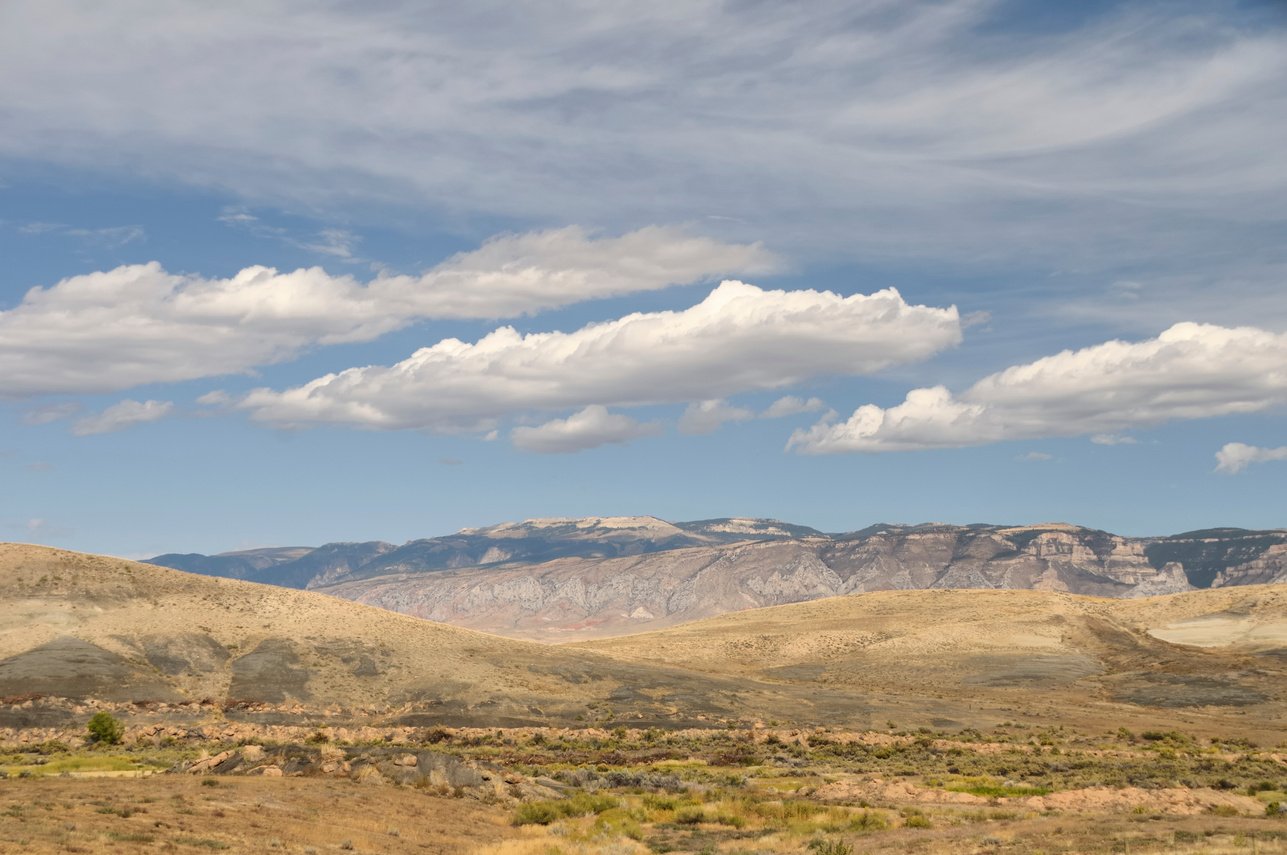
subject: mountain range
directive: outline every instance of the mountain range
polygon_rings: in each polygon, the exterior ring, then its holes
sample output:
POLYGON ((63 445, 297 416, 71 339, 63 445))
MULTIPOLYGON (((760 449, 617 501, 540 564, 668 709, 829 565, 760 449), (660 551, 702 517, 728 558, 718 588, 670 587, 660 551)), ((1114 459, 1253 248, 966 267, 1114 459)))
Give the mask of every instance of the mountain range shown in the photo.
POLYGON ((262 549, 212 555, 167 553, 147 563, 198 573, 315 591, 406 614, 511 637, 546 641, 600 638, 646 631, 735 611, 870 591, 933 589, 1030 589, 1115 598, 1175 593, 1191 590, 1287 581, 1287 530, 1210 529, 1160 537, 1128 537, 1065 523, 1026 525, 876 524, 855 532, 831 533, 775 520, 728 518, 673 523, 643 516, 531 520, 463 530, 448 536, 414 540, 400 546, 379 541, 262 549))

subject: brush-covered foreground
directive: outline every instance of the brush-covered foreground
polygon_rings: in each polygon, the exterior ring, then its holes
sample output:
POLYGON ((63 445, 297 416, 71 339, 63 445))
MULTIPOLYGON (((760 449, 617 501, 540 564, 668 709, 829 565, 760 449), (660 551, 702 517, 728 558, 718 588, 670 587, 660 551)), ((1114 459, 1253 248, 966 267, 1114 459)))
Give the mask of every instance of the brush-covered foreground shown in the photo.
POLYGON ((130 727, 121 746, 93 746, 71 732, 23 733, 0 749, 0 852, 334 852, 651 853, 793 853, 823 855, 869 852, 1287 853, 1287 745, 1257 745, 1235 735, 1202 739, 1177 731, 1094 733, 1002 723, 984 731, 902 730, 892 722, 887 730, 862 733, 768 728, 667 731, 652 729, 400 729, 365 733, 362 742, 338 741, 332 729, 276 727, 231 744, 193 735, 159 737, 155 727, 130 727))

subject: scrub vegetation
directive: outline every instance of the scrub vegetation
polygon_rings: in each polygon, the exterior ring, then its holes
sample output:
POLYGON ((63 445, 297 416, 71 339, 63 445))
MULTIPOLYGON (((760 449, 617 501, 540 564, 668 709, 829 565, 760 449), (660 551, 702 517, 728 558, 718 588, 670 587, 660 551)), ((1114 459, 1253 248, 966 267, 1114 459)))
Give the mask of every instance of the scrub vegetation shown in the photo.
POLYGON ((990 729, 843 731, 729 727, 704 730, 423 728, 348 746, 333 734, 320 744, 303 728, 293 746, 253 739, 254 751, 274 756, 358 757, 373 751, 409 756, 426 751, 529 782, 546 796, 513 798, 458 787, 404 786, 375 776, 340 779, 306 763, 282 778, 243 768, 232 774, 187 774, 195 758, 248 749, 236 743, 175 739, 164 745, 49 742, 8 748, 1 756, 0 852, 176 851, 389 852, 444 851, 510 853, 791 853, 827 855, 862 852, 1259 852, 1287 852, 1287 772, 1282 745, 1261 746, 1239 738, 1197 737, 1180 731, 1095 733, 1003 723, 990 729), (437 818, 431 834, 425 816, 437 818))

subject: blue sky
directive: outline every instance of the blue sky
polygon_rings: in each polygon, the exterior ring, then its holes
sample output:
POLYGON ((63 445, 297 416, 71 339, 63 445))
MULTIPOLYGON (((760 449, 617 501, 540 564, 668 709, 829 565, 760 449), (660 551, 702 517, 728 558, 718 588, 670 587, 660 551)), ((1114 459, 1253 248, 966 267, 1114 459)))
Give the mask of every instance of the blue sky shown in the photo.
POLYGON ((378 538, 396 542, 521 517, 650 514, 672 519, 766 515, 837 531, 883 522, 1076 522, 1128 534, 1166 533, 1213 525, 1287 526, 1287 156, 1287 15, 1280 3, 1093 3, 962 2, 553 4, 78 3, 16 0, 0 9, 0 538, 132 556, 378 538))

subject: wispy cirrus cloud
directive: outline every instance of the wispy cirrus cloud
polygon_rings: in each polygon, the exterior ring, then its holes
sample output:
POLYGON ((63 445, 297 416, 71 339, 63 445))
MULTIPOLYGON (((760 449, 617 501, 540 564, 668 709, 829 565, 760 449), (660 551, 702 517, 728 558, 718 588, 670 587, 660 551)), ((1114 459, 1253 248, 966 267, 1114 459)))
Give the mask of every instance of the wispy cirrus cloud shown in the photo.
POLYGON ((1275 252, 1267 239, 1287 216, 1287 167, 1270 141, 1287 137, 1287 28, 1276 4, 1159 4, 1127 3, 1070 14, 1062 27, 1031 26, 1024 10, 996 0, 943 3, 825 0, 808 4, 680 3, 516 6, 483 0, 467 5, 395 2, 375 13, 361 3, 303 7, 283 0, 261 3, 251 18, 224 4, 153 6, 42 1, 8 3, 0 62, 0 108, 7 118, 0 155, 122 171, 230 189, 248 199, 342 208, 355 199, 548 222, 637 223, 707 219, 744 235, 774 234, 779 244, 864 256, 962 261, 1023 258, 1080 268, 1164 259, 1175 269, 1210 268, 1231 242, 1262 258, 1275 252))
POLYGON ((356 249, 361 240, 359 235, 348 229, 336 227, 327 227, 313 232, 303 233, 283 226, 271 224, 242 206, 227 206, 215 217, 218 221, 232 228, 247 232, 255 236, 274 240, 313 253, 351 263, 363 261, 356 254, 356 249))
POLYGON ((77 414, 82 408, 78 402, 66 401, 31 408, 25 411, 22 416, 22 423, 33 426, 38 426, 69 418, 77 414))
MULTIPOLYGON (((825 410, 827 405, 819 398, 813 397, 805 399, 794 396, 786 396, 776 400, 760 414, 760 418, 771 419, 781 418, 825 410)), ((962 326, 965 327, 965 319, 962 319, 962 326)))
POLYGON ((1099 433, 1091 436, 1090 441, 1095 444, 1106 446, 1133 445, 1138 444, 1138 440, 1130 435, 1115 433, 1099 433))
POLYGON ((61 223, 37 222, 25 223, 17 228, 19 234, 36 237, 45 236, 69 237, 90 245, 113 249, 119 248, 129 244, 146 240, 146 231, 141 226, 133 225, 90 228, 69 226, 61 223))
POLYGON ((602 405, 590 405, 564 419, 554 419, 535 427, 521 426, 511 429, 511 440, 518 449, 538 453, 573 453, 611 444, 623 444, 642 437, 656 435, 662 432, 662 424, 655 422, 641 422, 623 414, 610 412, 602 405))
POLYGON ((32 517, 27 519, 19 521, 12 520, 0 521, 0 530, 12 532, 29 541, 46 543, 67 538, 75 532, 70 528, 40 517, 32 517))
POLYGON ((303 248, 322 254, 345 260, 353 260, 355 247, 359 239, 352 231, 338 228, 327 228, 321 230, 313 241, 302 243, 303 248))
POLYGON ((776 400, 761 412, 733 405, 722 399, 711 399, 690 403, 682 414, 678 424, 681 433, 692 434, 708 434, 718 430, 724 423, 748 421, 754 419, 775 419, 824 410, 826 404, 819 398, 804 399, 794 396, 785 396, 776 400))
POLYGON ((77 436, 87 436, 120 431, 136 425, 157 421, 167 417, 175 407, 172 402, 155 400, 139 401, 127 399, 110 406, 98 413, 86 417, 77 421, 72 428, 72 433, 77 436))
POLYGON ((688 404, 681 416, 677 426, 681 433, 696 435, 713 433, 726 423, 747 421, 756 417, 754 411, 744 407, 735 406, 722 399, 708 399, 688 404))
POLYGON ((777 269, 778 258, 758 244, 727 243, 669 228, 649 227, 615 237, 597 237, 577 227, 498 237, 472 251, 457 254, 419 276, 379 275, 367 282, 314 267, 287 272, 251 266, 226 279, 171 273, 154 262, 70 277, 49 287, 31 289, 17 306, 0 313, 0 397, 119 390, 146 383, 170 382, 249 371, 253 367, 290 359, 311 346, 370 340, 424 318, 490 318, 513 317, 586 300, 661 289, 672 285, 704 281, 730 273, 763 273, 777 269))
POLYGON ((912 390, 901 404, 886 409, 872 404, 860 407, 845 421, 827 420, 792 434, 788 447, 804 453, 873 452, 962 447, 1018 439, 1086 435, 1098 436, 1101 442, 1122 441, 1117 432, 1172 421, 1258 412, 1287 402, 1287 335, 1249 327, 1231 328, 1185 322, 1172 327, 1155 338, 1133 343, 1114 341, 1051 356, 987 376, 958 396, 942 386, 912 390))
POLYGON ((521 334, 504 327, 471 344, 451 338, 420 350, 396 365, 350 368, 286 390, 258 389, 238 404, 258 420, 281 425, 337 424, 377 429, 484 430, 495 420, 529 411, 705 401, 738 393, 782 388, 819 375, 861 375, 920 360, 959 343, 961 335, 958 310, 907 304, 895 289, 845 297, 831 292, 765 290, 741 282, 725 281, 698 305, 679 312, 637 313, 570 332, 521 334))

